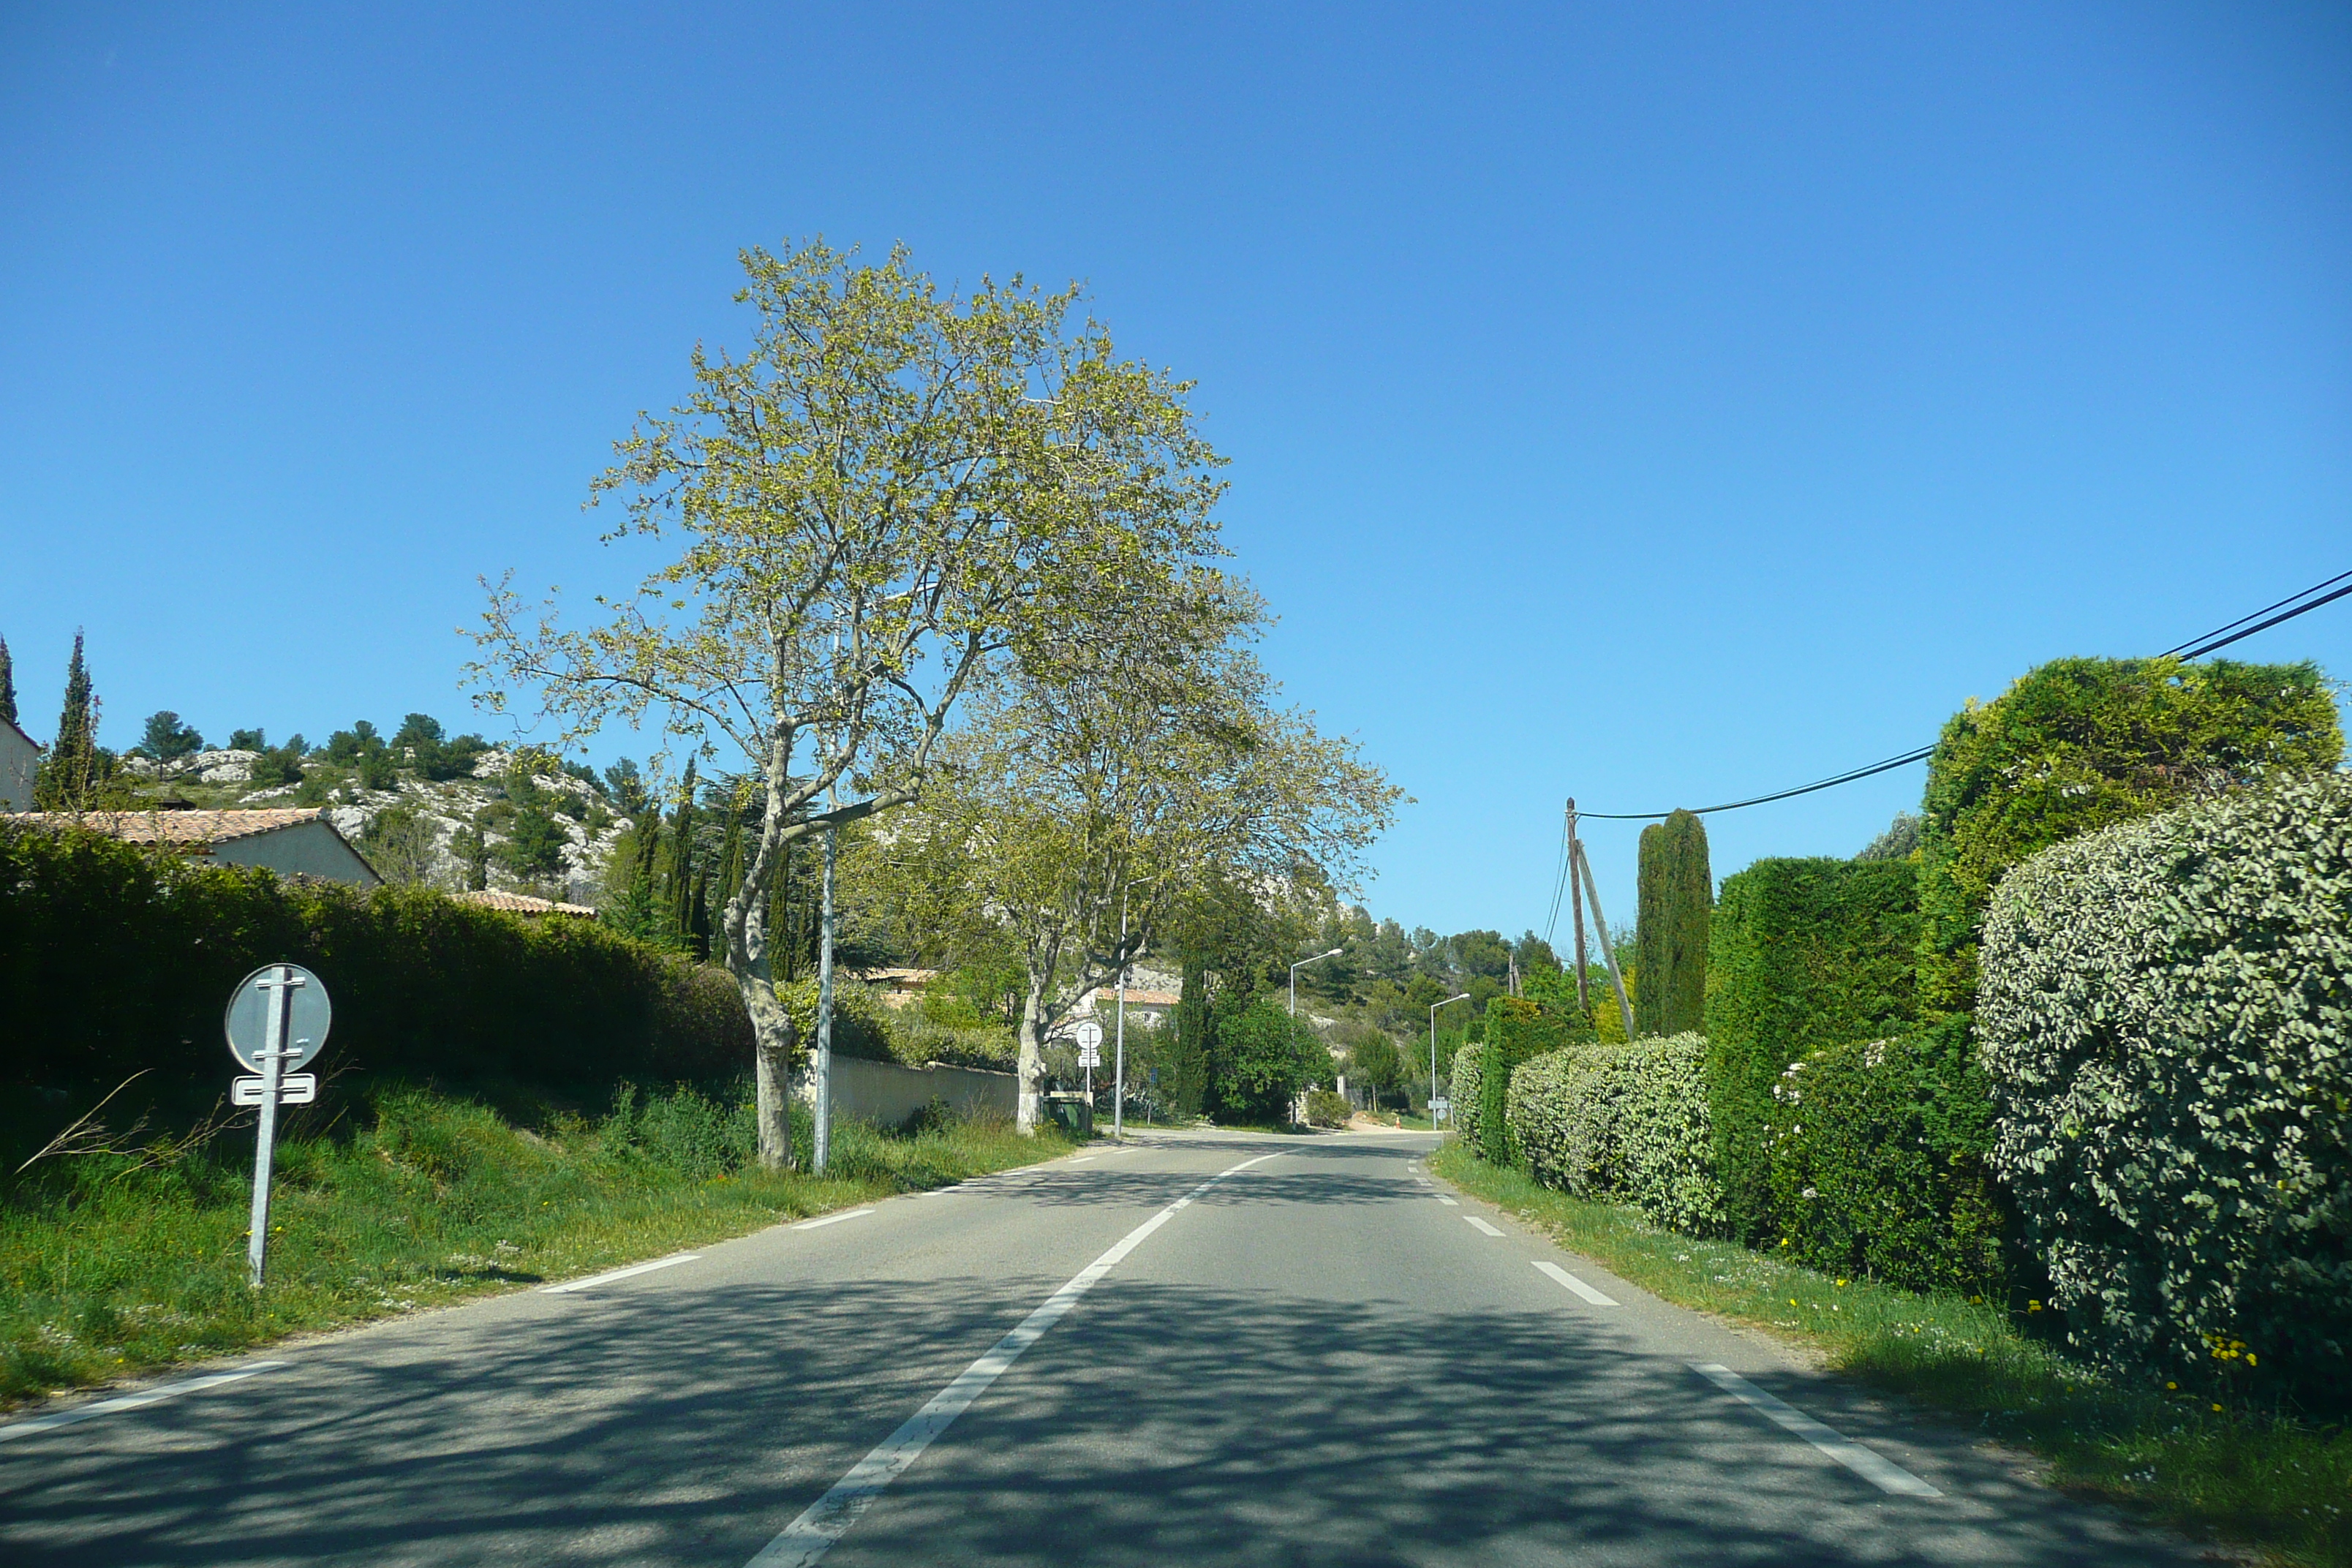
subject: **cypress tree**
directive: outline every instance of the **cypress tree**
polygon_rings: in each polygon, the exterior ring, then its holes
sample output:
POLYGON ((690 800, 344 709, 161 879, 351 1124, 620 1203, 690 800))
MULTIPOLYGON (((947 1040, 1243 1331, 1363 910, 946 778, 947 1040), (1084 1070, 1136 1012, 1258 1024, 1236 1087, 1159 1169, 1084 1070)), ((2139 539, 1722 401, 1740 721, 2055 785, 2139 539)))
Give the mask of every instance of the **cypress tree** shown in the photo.
POLYGON ((693 931, 696 885, 693 847, 696 777, 696 763, 690 758, 682 778, 677 806, 672 820, 671 848, 667 870, 668 935, 671 941, 690 944, 693 931))
POLYGON ((40 769, 36 786, 37 805, 46 810, 83 810, 96 778, 92 690, 85 665, 83 634, 78 629, 69 665, 63 704, 54 742, 40 769))
POLYGON ((1679 809, 1662 822, 1644 828, 1640 837, 1637 943, 1639 984, 1634 997, 1636 1027, 1642 1035, 1669 1036, 1703 1027, 1706 957, 1713 890, 1705 829, 1697 816, 1679 809))
POLYGON ((19 718, 13 678, 13 662, 4 637, 0 638, 0 719, 15 724, 19 718))

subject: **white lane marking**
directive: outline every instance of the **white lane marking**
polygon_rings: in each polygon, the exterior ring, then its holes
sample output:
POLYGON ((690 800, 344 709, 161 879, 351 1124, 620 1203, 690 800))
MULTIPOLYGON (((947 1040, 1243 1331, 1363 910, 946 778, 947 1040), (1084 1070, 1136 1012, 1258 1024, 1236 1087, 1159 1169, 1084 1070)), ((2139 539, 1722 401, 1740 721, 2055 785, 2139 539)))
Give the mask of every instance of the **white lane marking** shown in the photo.
POLYGON ((872 1214, 875 1210, 869 1206, 825 1215, 796 1224, 789 1227, 795 1230, 803 1230, 821 1227, 872 1214))
POLYGON ((686 1253, 579 1279, 541 1288, 541 1293, 569 1293, 698 1259, 701 1254, 686 1253))
POLYGON ((1452 1198, 1441 1195, 1436 1200, 1446 1206, 1459 1206, 1458 1201, 1452 1198))
POLYGON ((1086 1156, 1073 1157, 1066 1163, 1073 1165, 1090 1162, 1097 1156, 1086 1156))
POLYGON ((1941 1497, 1939 1489, 1864 1447, 1797 1410, 1724 1366, 1715 1363, 1692 1363, 1693 1369, 1735 1397, 1886 1492, 1915 1497, 1941 1497))
POLYGON ((1497 1237, 1502 1237, 1505 1233, 1484 1219, 1475 1215, 1462 1215, 1465 1222, 1486 1236, 1497 1237))
POLYGON ((1068 1281, 856 1464, 753 1557, 747 1568, 810 1568, 852 1527, 881 1493, 1039 1338, 1135 1247, 1202 1194, 1234 1174, 1289 1151, 1276 1151, 1223 1171, 1150 1217, 1068 1281))
POLYGON ((205 1375, 88 1404, 50 1415, 0 1426, 0 1442, 71 1425, 105 1414, 149 1405, 184 1394, 234 1383, 291 1364, 286 1361, 273 1360, 250 1363, 238 1371, 205 1375))
POLYGON ((1563 1268, 1545 1260, 1535 1260, 1534 1267, 1589 1303, 1599 1306, 1614 1307, 1620 1304, 1614 1300, 1587 1283, 1563 1268))

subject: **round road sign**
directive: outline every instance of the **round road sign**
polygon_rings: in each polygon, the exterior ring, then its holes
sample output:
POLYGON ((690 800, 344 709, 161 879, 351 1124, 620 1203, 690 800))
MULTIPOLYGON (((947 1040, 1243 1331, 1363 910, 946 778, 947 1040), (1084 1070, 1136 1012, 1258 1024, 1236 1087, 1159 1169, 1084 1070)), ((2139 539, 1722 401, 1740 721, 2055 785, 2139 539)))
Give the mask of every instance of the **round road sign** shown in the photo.
POLYGON ((1092 1051, 1097 1049, 1102 1042, 1104 1032, 1099 1021, 1090 1018, 1079 1020, 1075 1028, 1075 1037, 1082 1050, 1092 1051))
POLYGON ((225 1029, 231 1052, 250 1073, 263 1073, 259 1053, 266 1047, 270 1008, 284 990, 291 989, 284 1047, 289 1053, 279 1060, 280 1074, 296 1072, 316 1056, 326 1040, 331 1022, 331 1008, 326 990, 314 974, 295 964, 267 964, 242 981, 229 1001, 225 1018, 225 1029))

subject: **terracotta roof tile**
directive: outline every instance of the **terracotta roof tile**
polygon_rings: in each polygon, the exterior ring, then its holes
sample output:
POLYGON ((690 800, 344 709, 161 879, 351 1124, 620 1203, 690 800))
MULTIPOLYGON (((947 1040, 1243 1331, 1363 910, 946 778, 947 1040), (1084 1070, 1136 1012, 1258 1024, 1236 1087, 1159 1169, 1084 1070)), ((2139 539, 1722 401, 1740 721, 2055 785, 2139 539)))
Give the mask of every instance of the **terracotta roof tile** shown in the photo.
POLYGON ((58 813, 40 812, 7 815, 6 820, 39 826, 80 827, 128 842, 169 844, 199 847, 269 833, 325 818, 323 811, 313 807, 250 810, 58 813))
POLYGON ((507 912, 529 915, 559 914, 563 916, 594 918, 599 912, 593 908, 495 889, 478 889, 452 895, 453 900, 507 912))

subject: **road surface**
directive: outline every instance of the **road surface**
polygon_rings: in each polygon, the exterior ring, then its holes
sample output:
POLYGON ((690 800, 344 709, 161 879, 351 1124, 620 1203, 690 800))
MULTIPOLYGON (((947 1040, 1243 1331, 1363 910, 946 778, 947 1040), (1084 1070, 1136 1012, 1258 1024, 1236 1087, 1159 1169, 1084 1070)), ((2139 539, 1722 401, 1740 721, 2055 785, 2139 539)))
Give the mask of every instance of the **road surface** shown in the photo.
POLYGON ((2183 1552, 2031 1484, 1958 1435, 1905 1420, 1840 1381, 1802 1372, 1766 1342, 1664 1304, 1425 1175, 1426 1136, 1167 1134, 708 1247, 691 1259, 565 1290, 537 1289, 297 1344, 156 1383, 156 1402, 92 1401, 0 1423, 0 1560, 11 1564, 556 1563, 863 1568, 882 1564, 2134 1564, 2193 1560, 2183 1552))

